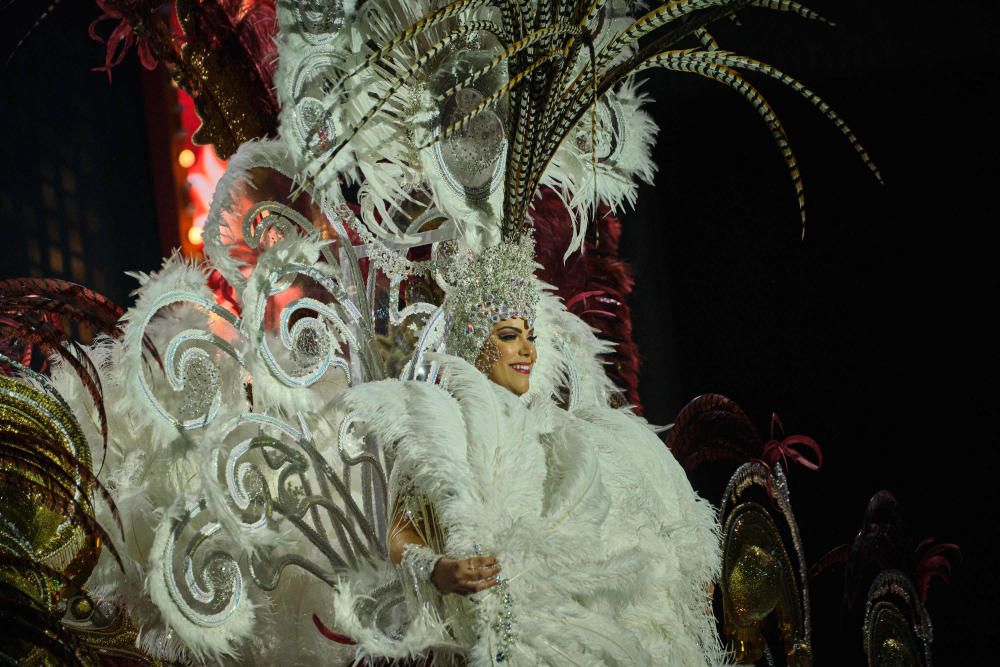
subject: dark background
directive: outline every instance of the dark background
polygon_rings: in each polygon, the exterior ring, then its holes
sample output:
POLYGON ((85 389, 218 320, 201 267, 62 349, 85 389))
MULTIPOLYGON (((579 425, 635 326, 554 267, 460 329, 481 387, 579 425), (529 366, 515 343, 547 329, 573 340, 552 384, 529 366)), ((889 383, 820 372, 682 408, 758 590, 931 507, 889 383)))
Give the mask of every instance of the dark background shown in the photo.
MULTIPOLYGON (((688 399, 705 392, 725 393, 743 406, 763 431, 773 410, 781 416, 789 433, 808 433, 822 444, 826 463, 819 473, 796 468, 791 474, 792 497, 810 562, 856 534, 868 497, 884 487, 901 499, 914 538, 932 536, 962 545, 964 559, 950 586, 932 585, 928 606, 935 628, 934 653, 939 666, 985 661, 996 642, 995 494, 994 357, 988 320, 996 298, 992 201, 996 140, 986 99, 996 78, 993 2, 814 1, 808 4, 838 23, 837 29, 760 11, 743 13, 743 27, 723 26, 716 33, 723 47, 759 58, 806 82, 849 122, 880 168, 886 185, 877 184, 835 129, 812 106, 781 86, 753 76, 786 125, 804 173, 809 221, 802 241, 794 195, 781 158, 757 112, 731 90, 691 75, 652 74, 647 87, 661 131, 654 153, 659 170, 655 187, 643 187, 636 212, 624 215, 623 253, 636 266, 637 284, 632 304, 643 365, 642 395, 649 420, 667 424, 688 399)), ((16 52, 1 77, 0 212, 9 233, 0 248, 1 276, 48 275, 83 282, 123 304, 134 283, 122 271, 154 269, 160 262, 138 62, 134 52, 114 72, 114 83, 89 69, 103 63, 103 47, 88 40, 85 27, 100 11, 90 2, 64 2, 16 52)), ((845 664, 860 646, 860 631, 836 626, 838 601, 827 585, 817 589, 813 607, 818 665, 845 664)), ((11 49, 41 8, 22 1, 0 10, 5 48, 11 49)))
MULTIPOLYGON (((837 130, 806 102, 778 84, 752 77, 774 106, 789 133, 805 179, 808 221, 803 242, 790 178, 763 122, 749 104, 726 87, 696 76, 664 73, 652 77, 649 86, 660 131, 654 157, 659 169, 655 186, 642 189, 636 213, 624 216, 623 253, 633 261, 638 279, 632 303, 643 366, 641 393, 649 420, 667 424, 690 398, 706 392, 725 393, 744 407, 766 436, 771 411, 779 413, 788 433, 807 433, 822 444, 826 464, 818 473, 796 467, 791 473, 791 493, 809 562, 856 535, 869 497, 881 488, 891 490, 902 504, 914 539, 932 536, 961 545, 964 558, 950 586, 932 585, 927 606, 935 626, 934 654, 940 666, 986 661, 998 637, 994 618, 999 590, 995 565, 996 450, 993 327, 987 324, 998 293, 992 235, 996 145, 995 113, 986 101, 996 80, 993 2, 812 2, 805 3, 839 23, 836 29, 761 12, 744 12, 742 29, 722 28, 716 35, 724 48, 754 56, 804 81, 847 120, 880 168, 886 185, 878 185, 837 130)), ((859 629, 838 632, 837 601, 825 585, 813 597, 817 664, 861 664, 859 629)))

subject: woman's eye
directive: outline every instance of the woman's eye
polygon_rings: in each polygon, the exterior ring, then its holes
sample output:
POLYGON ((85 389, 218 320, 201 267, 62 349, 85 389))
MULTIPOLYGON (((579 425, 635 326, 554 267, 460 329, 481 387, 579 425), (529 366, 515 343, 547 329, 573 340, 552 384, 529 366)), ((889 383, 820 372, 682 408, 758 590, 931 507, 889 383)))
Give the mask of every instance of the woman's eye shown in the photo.
POLYGON ((516 339, 516 335, 512 334, 501 334, 499 337, 501 341, 503 341, 508 342, 516 339))
POLYGON ((533 334, 534 335, 529 336, 528 339, 530 342, 534 343, 537 338, 537 336, 533 334))

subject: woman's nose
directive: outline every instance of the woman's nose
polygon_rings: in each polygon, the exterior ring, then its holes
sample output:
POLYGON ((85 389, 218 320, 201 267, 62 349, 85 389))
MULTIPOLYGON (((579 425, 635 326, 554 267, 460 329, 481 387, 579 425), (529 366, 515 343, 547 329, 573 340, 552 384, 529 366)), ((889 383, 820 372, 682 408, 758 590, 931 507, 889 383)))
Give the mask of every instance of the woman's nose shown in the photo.
POLYGON ((523 337, 520 341, 520 345, 518 351, 518 355, 526 357, 530 357, 532 352, 532 345, 530 341, 523 337))

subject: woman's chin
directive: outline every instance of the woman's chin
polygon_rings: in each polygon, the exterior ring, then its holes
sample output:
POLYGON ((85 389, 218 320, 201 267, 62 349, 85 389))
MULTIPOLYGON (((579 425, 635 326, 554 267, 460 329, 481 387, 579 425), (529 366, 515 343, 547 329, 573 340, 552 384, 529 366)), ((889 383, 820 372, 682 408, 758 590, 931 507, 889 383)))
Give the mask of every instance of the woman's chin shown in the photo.
POLYGON ((491 373, 490 378, 493 382, 507 389, 517 396, 527 393, 530 384, 528 378, 519 374, 516 378, 506 374, 491 373))
POLYGON ((518 377, 513 379, 508 388, 516 395, 520 396, 528 392, 530 385, 529 379, 525 376, 523 377, 518 377))

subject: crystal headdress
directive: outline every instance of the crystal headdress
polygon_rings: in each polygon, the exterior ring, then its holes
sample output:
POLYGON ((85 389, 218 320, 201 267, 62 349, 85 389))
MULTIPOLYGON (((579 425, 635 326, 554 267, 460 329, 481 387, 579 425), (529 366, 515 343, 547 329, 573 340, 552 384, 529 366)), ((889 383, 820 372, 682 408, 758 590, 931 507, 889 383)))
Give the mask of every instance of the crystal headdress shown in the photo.
POLYGON ((510 318, 523 318, 529 327, 533 325, 539 298, 534 277, 534 237, 529 233, 520 237, 516 242, 497 244, 478 253, 470 251, 458 252, 451 257, 445 278, 449 288, 444 306, 446 317, 446 345, 448 352, 472 362, 478 357, 481 347, 490 334, 495 323, 510 318))
POLYGON ((414 195, 469 247, 481 248, 514 240, 531 225, 533 205, 541 187, 554 189, 567 205, 575 229, 567 253, 579 248, 598 202, 607 202, 613 209, 634 199, 638 179, 650 180, 654 169, 648 153, 655 127, 640 108, 643 100, 630 77, 651 67, 706 77, 735 90, 751 103, 768 125, 784 157, 802 207, 801 175, 783 127, 770 105, 744 75, 750 73, 777 80, 791 87, 836 124, 869 167, 878 174, 852 132, 827 104, 798 81, 763 62, 720 48, 708 29, 739 10, 752 8, 792 12, 816 21, 823 18, 798 4, 764 0, 681 0, 655 5, 639 17, 628 16, 632 3, 601 1, 529 2, 456 0, 450 3, 418 0, 411 2, 367 2, 348 17, 338 2, 328 5, 328 27, 319 29, 302 19, 301 5, 291 2, 278 4, 282 31, 277 89, 282 108, 281 138, 302 159, 300 179, 320 199, 339 200, 343 182, 359 186, 360 221, 375 235, 396 245, 411 245, 422 221, 406 214, 414 195), (351 29, 334 29, 343 19, 351 29))

